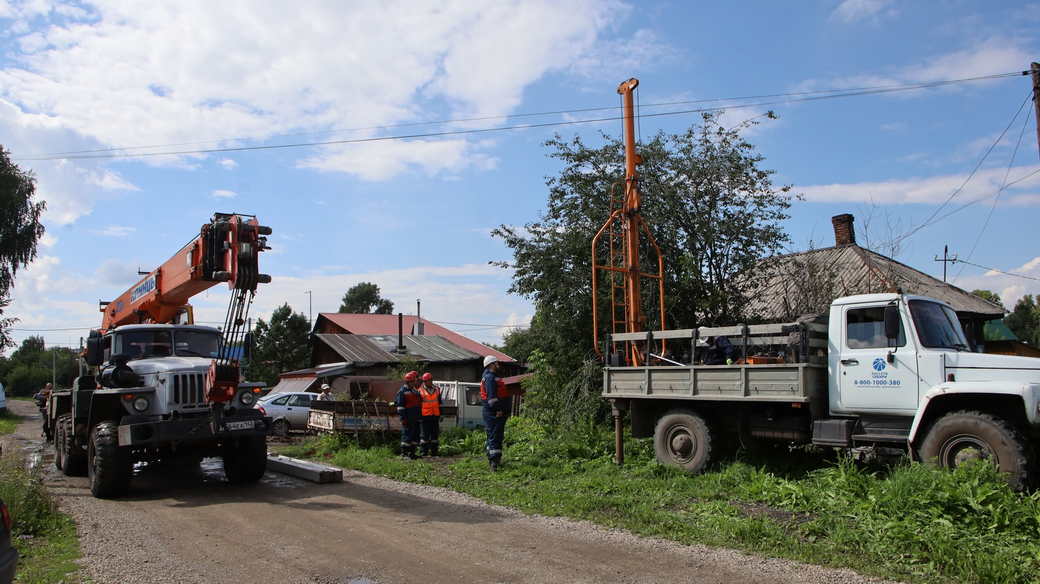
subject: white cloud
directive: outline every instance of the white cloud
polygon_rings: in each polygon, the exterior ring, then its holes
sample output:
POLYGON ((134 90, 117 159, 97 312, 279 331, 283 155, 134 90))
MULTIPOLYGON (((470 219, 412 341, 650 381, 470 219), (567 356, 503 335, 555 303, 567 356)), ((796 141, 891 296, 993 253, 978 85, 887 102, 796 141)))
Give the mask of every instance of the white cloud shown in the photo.
POLYGON ((966 290, 983 289, 994 291, 1000 296, 1005 308, 1012 309, 1019 298, 1026 294, 1040 294, 1040 255, 1019 266, 1003 269, 1003 271, 1026 276, 1025 278, 963 264, 954 264, 954 268, 958 277, 951 280, 954 284, 966 290))
MULTIPOLYGON (((18 18, 34 18, 33 33, 15 31, 23 52, 7 56, 12 64, 0 70, 0 104, 15 109, 21 118, 34 115, 57 130, 69 132, 89 148, 170 143, 236 144, 236 139, 263 140, 285 133, 327 132, 353 119, 374 126, 412 121, 433 110, 441 115, 505 114, 520 104, 526 87, 550 72, 573 71, 600 51, 601 35, 631 11, 618 1, 574 0, 564 10, 575 17, 561 17, 561 4, 548 0, 489 3, 360 3, 346 10, 341 2, 310 2, 304 7, 277 2, 188 0, 175 3, 158 3, 146 10, 131 4, 98 1, 77 16, 76 4, 57 3, 18 18), (184 30, 192 30, 192 42, 184 43, 184 30)), ((341 158, 338 148, 307 157, 301 167, 358 174, 369 180, 383 180, 415 166, 427 174, 454 173, 475 163, 462 161, 458 154, 479 150, 463 140, 449 140, 444 147, 426 141, 395 147, 377 145, 355 146, 350 152, 370 161, 392 151, 406 156, 405 163, 380 162, 374 171, 341 158)), ((657 55, 667 47, 644 30, 633 37, 629 47, 638 54, 657 55)), ((494 157, 477 155, 476 168, 490 168, 494 157)), ((87 205, 63 211, 66 218, 90 211, 87 205)), ((48 152, 75 149, 37 144, 33 150, 48 152)), ((218 163, 228 169, 234 162, 225 158, 218 163)), ((355 131, 353 138, 372 135, 355 131)))
POLYGON ((234 198, 239 195, 235 192, 230 190, 222 189, 218 189, 211 192, 212 196, 216 198, 234 198))
POLYGON ((862 20, 873 19, 883 16, 893 16, 897 11, 891 7, 894 1, 890 0, 844 0, 832 11, 832 17, 846 23, 850 23, 862 20))
POLYGON ((297 166, 325 171, 347 172, 369 181, 385 180, 409 169, 418 170, 430 176, 446 173, 459 172, 467 168, 492 169, 497 165, 497 159, 485 153, 476 150, 476 146, 468 140, 430 140, 391 141, 325 147, 321 154, 300 161, 297 166))
POLYGON ((112 225, 100 230, 92 230, 91 232, 97 235, 112 237, 123 238, 128 236, 136 231, 136 227, 112 225))
MULTIPOLYGON (((804 194, 808 202, 852 202, 884 204, 931 204, 943 202, 967 178, 963 173, 922 178, 896 179, 884 181, 822 185, 796 186, 796 190, 804 194)), ((980 170, 954 201, 958 205, 975 200, 988 200, 995 196, 1007 171, 1006 167, 980 170)), ((1021 206, 1037 204, 1040 198, 1031 193, 1014 193, 1019 190, 1040 188, 1040 173, 1009 187, 1001 196, 1002 203, 1021 206)), ((1013 167, 1008 182, 1038 170, 1040 165, 1013 167)))
POLYGON ((235 160, 227 158, 223 158, 218 161, 218 164, 222 167, 227 170, 233 170, 238 167, 238 163, 235 160))

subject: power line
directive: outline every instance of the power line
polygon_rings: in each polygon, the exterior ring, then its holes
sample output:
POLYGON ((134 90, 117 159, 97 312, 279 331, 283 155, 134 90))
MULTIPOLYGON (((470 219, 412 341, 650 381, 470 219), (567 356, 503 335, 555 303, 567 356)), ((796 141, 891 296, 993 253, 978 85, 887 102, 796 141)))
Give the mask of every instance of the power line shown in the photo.
POLYGON ((967 185, 974 177, 985 161, 1013 125, 1032 96, 1032 89, 1026 97, 1008 124, 993 143, 988 148, 965 179, 946 199, 924 222, 913 228, 904 234, 892 240, 889 245, 894 245, 899 243, 915 234, 922 229, 942 219, 933 221, 940 212, 956 197, 960 194, 967 185))
MULTIPOLYGON (((434 132, 281 144, 132 153, 118 152, 130 148, 118 148, 96 151, 85 151, 81 154, 55 154, 18 158, 18 161, 131 158, 256 151, 347 144, 484 133, 576 125, 621 120, 620 116, 513 125, 488 128, 449 130, 434 132)), ((661 117, 783 104, 910 91, 940 87, 954 84, 1019 76, 1029 72, 1014 72, 975 77, 896 86, 883 86, 850 90, 821 90, 817 92, 794 92, 786 94, 772 94, 761 97, 785 97, 810 94, 804 97, 775 101, 744 103, 708 108, 698 108, 666 112, 639 114, 639 118, 661 117)), ((533 114, 520 114, 512 116, 497 116, 501 118, 611 110, 617 107, 603 108, 590 108, 533 114)), ((704 100, 692 100, 656 104, 656 107, 717 101, 738 100, 742 98, 715 98, 704 100)), ((477 121, 477 118, 456 121, 477 121)), ((492 116, 485 119, 497 118, 492 116)))
MULTIPOLYGON (((1032 116, 1032 111, 1029 111, 1024 119, 1018 140, 1011 155, 1005 174, 1002 180, 1001 185, 994 198, 986 218, 967 257, 971 258, 974 252, 977 248, 986 230, 994 212, 1002 192, 1006 190, 1009 176, 1024 136, 1025 130, 1032 116)), ((964 267, 962 266, 958 272, 957 279, 963 273, 964 267)))
POLYGON ((955 261, 983 269, 1000 273, 1006 275, 1037 281, 1040 281, 1040 278, 1018 273, 1010 272, 990 267, 964 260, 958 260, 955 261))

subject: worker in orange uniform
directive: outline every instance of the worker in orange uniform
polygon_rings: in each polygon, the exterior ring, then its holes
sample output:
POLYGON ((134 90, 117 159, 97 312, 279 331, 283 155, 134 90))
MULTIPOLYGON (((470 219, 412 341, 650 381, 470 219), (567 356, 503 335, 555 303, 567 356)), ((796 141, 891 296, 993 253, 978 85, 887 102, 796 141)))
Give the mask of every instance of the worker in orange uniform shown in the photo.
POLYGON ((420 383, 418 373, 414 371, 409 371, 404 378, 405 383, 398 391, 395 397, 395 401, 402 425, 401 446, 401 455, 413 459, 418 458, 416 451, 419 439, 421 411, 421 398, 418 389, 420 383))
POLYGON ((438 456, 439 451, 440 418, 441 414, 442 396, 441 389, 433 384, 433 375, 429 372, 422 374, 422 384, 419 389, 421 400, 421 426, 420 453, 424 456, 429 455, 438 456))
POLYGON ((497 374, 499 366, 498 358, 493 355, 485 356, 483 363, 485 367, 480 386, 480 396, 484 407, 482 411, 487 436, 486 450, 491 470, 497 471, 501 463, 505 426, 512 409, 512 400, 511 395, 504 382, 497 374))

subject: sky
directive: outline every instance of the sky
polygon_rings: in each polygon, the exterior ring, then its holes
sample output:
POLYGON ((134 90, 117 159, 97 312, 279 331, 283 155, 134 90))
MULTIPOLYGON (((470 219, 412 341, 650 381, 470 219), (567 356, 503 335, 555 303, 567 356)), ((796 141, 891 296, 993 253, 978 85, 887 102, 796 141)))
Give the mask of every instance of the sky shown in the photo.
MULTIPOLYGON (((726 104, 723 122, 734 125, 772 109, 778 116, 746 131, 778 183, 802 195, 785 224, 793 251, 833 245, 832 215, 853 213, 859 242, 941 278, 943 246, 967 262, 950 265, 949 279, 961 287, 993 289, 1009 307, 1024 294, 1040 293, 1040 248, 1030 243, 1040 204, 1040 166, 1029 76, 1014 76, 897 92, 801 101, 794 96, 663 106, 657 104, 740 97, 910 85, 1018 72, 1040 57, 1040 3, 870 0, 717 3, 593 1, 286 2, 253 0, 167 2, 0 0, 0 143, 18 164, 36 175, 38 197, 47 202, 46 231, 35 263, 18 274, 8 314, 17 317, 15 340, 41 334, 50 345, 74 345, 101 321, 97 301, 116 297, 188 242, 215 211, 254 214, 274 231, 260 264, 274 279, 257 294, 252 316, 266 317, 283 302, 305 315, 336 311, 344 292, 359 281, 374 281, 399 310, 412 314, 421 298, 423 316, 483 342, 499 342, 503 333, 531 320, 531 302, 509 293, 510 272, 488 263, 510 259, 509 249, 489 235, 494 226, 535 222, 547 204, 546 178, 560 170, 542 143, 556 133, 598 144, 600 133, 620 134, 620 121, 494 131, 498 127, 616 117, 617 110, 571 111, 618 105, 617 84, 636 76, 641 113, 665 113, 726 104), (253 151, 240 148, 334 141, 339 143, 253 151)), ((199 322, 220 322, 230 293, 221 284, 192 299, 199 322)), ((640 135, 682 131, 700 118, 695 111, 640 119, 640 135)))

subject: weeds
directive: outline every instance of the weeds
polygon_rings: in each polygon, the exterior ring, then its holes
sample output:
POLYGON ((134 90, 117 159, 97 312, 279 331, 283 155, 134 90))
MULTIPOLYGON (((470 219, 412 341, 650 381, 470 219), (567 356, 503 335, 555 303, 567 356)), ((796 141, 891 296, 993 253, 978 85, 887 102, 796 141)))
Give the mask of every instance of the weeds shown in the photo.
POLYGON ((21 417, 7 410, 0 412, 0 435, 4 435, 13 433, 17 426, 21 421, 21 417))
POLYGON ((723 546, 826 565, 849 567, 866 574, 922 582, 1033 582, 1040 571, 1040 494, 1023 495, 1012 492, 993 467, 981 463, 946 472, 907 462, 890 467, 865 467, 847 458, 828 458, 801 452, 763 458, 743 456, 725 461, 700 476, 690 476, 656 464, 650 440, 626 439, 626 466, 612 464, 613 444, 610 430, 595 424, 577 424, 564 431, 525 417, 511 418, 506 433, 506 456, 504 470, 491 474, 483 459, 483 432, 457 429, 442 434, 442 452, 455 457, 448 462, 408 461, 395 457, 392 443, 360 447, 355 441, 324 437, 296 447, 295 455, 317 457, 338 465, 403 480, 446 487, 533 513, 590 520, 603 525, 682 542, 723 546))

